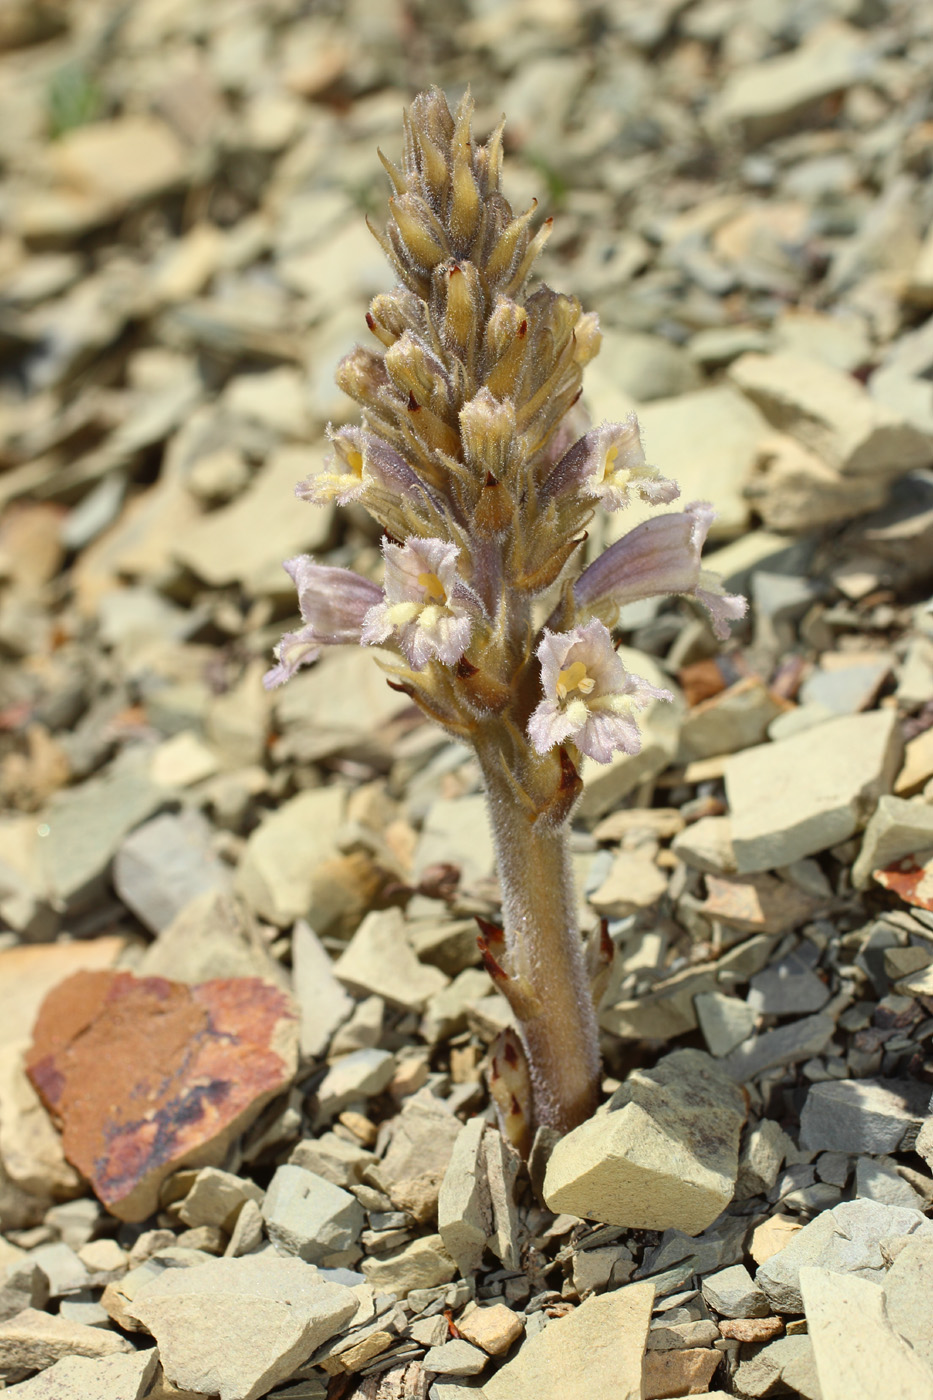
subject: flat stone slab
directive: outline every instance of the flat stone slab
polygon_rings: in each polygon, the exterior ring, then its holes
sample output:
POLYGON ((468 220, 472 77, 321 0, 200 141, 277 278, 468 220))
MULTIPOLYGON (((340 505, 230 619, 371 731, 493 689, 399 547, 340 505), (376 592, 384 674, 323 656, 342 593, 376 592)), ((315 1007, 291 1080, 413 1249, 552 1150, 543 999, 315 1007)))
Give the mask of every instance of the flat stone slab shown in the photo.
POLYGON ((878 1285, 884 1280, 886 1263, 881 1247, 882 1241, 917 1235, 929 1236, 933 1231, 933 1224, 919 1210, 885 1205, 864 1199, 845 1202, 820 1214, 792 1236, 786 1245, 759 1266, 756 1281, 776 1313, 798 1314, 804 1311, 800 1279, 801 1270, 809 1266, 823 1268, 869 1280, 878 1285))
POLYGON ((634 1071, 610 1100, 607 1108, 562 1138, 553 1149, 545 1177, 544 1194, 548 1208, 604 1223, 642 1229, 678 1229, 693 1237, 707 1228, 731 1200, 737 1175, 739 1139, 746 1112, 742 1093, 711 1057, 699 1050, 681 1050, 664 1057, 652 1071, 634 1071))
POLYGON ((120 1353, 95 1359, 74 1355, 67 1356, 30 1379, 7 1388, 2 1394, 15 1400, 138 1400, 147 1393, 158 1364, 158 1349, 152 1347, 147 1350, 120 1353))
POLYGON ((182 1165, 220 1165, 231 1142, 253 1122, 267 1102, 291 1083, 297 1064, 297 1015, 289 995, 258 978, 219 979, 192 986, 159 978, 137 978, 127 972, 78 972, 55 988, 43 1001, 26 1065, 31 1081, 61 1129, 66 1157, 90 1182, 96 1194, 114 1215, 126 1221, 143 1220, 157 1209, 160 1183, 182 1165))
POLYGON ((725 764, 726 792, 731 814, 733 847, 739 874, 778 868, 842 842, 865 825, 881 794, 889 792, 900 765, 903 748, 896 714, 891 708, 834 719, 780 742, 763 744, 731 756, 725 764))
POLYGON ((323 1281, 317 1268, 296 1259, 282 1259, 270 1251, 237 1259, 219 1259, 188 1269, 169 1269, 138 1293, 129 1311, 156 1339, 165 1376, 179 1389, 216 1396, 223 1400, 255 1400, 292 1375, 316 1349, 335 1335, 357 1310, 360 1298, 345 1285, 323 1281))
POLYGON ((801 1288, 822 1400, 874 1400, 880 1396, 910 1396, 912 1400, 933 1400, 933 1369, 892 1326, 886 1312, 884 1290, 868 1280, 842 1275, 825 1268, 805 1267, 800 1270, 801 1288))
POLYGON ((801 1116, 801 1146, 808 1150, 881 1154, 896 1151, 911 1124, 925 1118, 929 1094, 928 1086, 907 1080, 842 1080, 817 1083, 809 1088, 801 1116))
POLYGON ((544 1396, 559 1397, 563 1400, 592 1400, 611 1396, 613 1400, 643 1400, 642 1365, 654 1297, 654 1286, 648 1282, 630 1285, 606 1295, 593 1295, 565 1317, 552 1322, 542 1331, 524 1343, 515 1357, 482 1386, 485 1400, 540 1400, 544 1396))

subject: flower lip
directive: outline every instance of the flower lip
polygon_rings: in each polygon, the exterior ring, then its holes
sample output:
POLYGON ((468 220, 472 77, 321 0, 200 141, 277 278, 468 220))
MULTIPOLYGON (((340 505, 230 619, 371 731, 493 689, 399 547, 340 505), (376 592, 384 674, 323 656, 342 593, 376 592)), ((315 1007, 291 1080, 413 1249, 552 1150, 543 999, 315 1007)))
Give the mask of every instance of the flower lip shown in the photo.
POLYGON ((606 510, 613 511, 626 507, 636 497, 649 504, 665 504, 679 497, 679 487, 646 462, 637 418, 633 411, 620 423, 607 422, 588 432, 572 446, 557 465, 544 485, 541 497, 545 500, 576 490, 596 499, 606 510))
POLYGON ((638 753, 642 739, 632 713, 654 699, 672 699, 670 692, 656 687, 627 671, 614 649, 608 629, 596 618, 565 633, 554 633, 545 629, 536 653, 540 663, 544 697, 529 718, 528 733, 534 748, 542 755, 557 745, 572 741, 580 751, 600 763, 609 763, 614 752, 638 753))
POLYGON ((474 617, 481 611, 479 600, 456 572, 460 550, 454 543, 438 539, 411 538, 403 544, 384 541, 385 573, 384 597, 367 610, 360 639, 365 644, 379 644, 394 634, 414 669, 422 669, 432 657, 448 665, 456 664, 467 648, 472 635, 474 617))

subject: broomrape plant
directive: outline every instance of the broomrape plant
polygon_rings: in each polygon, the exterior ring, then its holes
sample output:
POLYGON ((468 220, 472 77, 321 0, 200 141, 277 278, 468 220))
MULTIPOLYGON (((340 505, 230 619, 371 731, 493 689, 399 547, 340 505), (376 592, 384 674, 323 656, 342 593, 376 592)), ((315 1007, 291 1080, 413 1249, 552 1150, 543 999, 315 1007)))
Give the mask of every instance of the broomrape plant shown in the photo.
POLYGON ((600 1088, 595 1001, 605 983, 611 946, 604 933, 584 944, 578 927, 568 848, 569 820, 581 790, 581 756, 602 764, 640 749, 636 714, 649 700, 672 698, 625 668, 613 645, 612 630, 624 603, 666 593, 690 594, 707 609, 720 638, 746 606, 701 570, 700 554, 714 512, 705 502, 656 516, 634 527, 581 572, 576 566, 594 509, 623 510, 634 501, 669 504, 679 488, 646 463, 636 419, 599 425, 574 441, 571 410, 580 398, 582 370, 600 349, 598 322, 573 297, 525 285, 552 228, 549 219, 532 235, 535 206, 516 217, 501 191, 502 123, 483 146, 472 138, 469 94, 452 115, 441 91, 419 94, 405 115, 402 169, 380 155, 393 187, 386 233, 374 232, 400 280, 394 291, 375 297, 365 319, 377 346, 353 350, 338 367, 337 384, 362 406, 362 424, 327 429, 334 451, 327 470, 297 486, 304 501, 362 504, 383 529, 384 584, 300 555, 284 564, 297 588, 303 627, 282 637, 265 684, 277 687, 332 644, 374 645, 393 653, 388 682, 408 694, 425 714, 474 748, 484 778, 502 893, 502 927, 481 923, 480 945, 487 968, 514 1011, 519 1033, 505 1032, 493 1050, 490 1082, 504 1128, 525 1151, 538 1124, 566 1131, 593 1113, 600 1088))

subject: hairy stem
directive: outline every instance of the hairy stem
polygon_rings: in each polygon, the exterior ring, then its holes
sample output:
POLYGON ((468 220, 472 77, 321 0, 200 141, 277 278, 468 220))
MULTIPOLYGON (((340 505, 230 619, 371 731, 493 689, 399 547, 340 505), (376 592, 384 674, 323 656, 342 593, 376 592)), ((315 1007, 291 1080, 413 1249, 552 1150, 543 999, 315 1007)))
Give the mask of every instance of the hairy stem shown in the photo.
POLYGON ((549 824, 533 820, 521 804, 502 764, 503 737, 491 723, 474 740, 484 778, 502 894, 508 973, 531 990, 529 1014, 516 1005, 520 1033, 525 1046, 533 1087, 535 1123, 566 1132, 590 1116, 598 1104, 600 1064, 597 1023, 576 915, 576 899, 569 852, 569 823, 549 824))

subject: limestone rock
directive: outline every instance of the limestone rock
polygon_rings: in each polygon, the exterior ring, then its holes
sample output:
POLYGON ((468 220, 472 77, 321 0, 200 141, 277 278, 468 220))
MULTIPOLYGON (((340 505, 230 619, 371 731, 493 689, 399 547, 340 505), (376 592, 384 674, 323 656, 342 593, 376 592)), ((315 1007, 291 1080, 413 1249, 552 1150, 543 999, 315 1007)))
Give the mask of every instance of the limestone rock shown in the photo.
POLYGON ((489 1354, 497 1356, 505 1354, 524 1331, 523 1320, 517 1313, 502 1303, 494 1303, 488 1306, 477 1306, 458 1319, 457 1325, 460 1335, 489 1354))
POLYGON ((636 1283, 605 1295, 592 1295, 565 1317, 554 1321, 521 1346, 519 1353, 482 1386, 486 1400, 539 1400, 542 1395, 559 1395, 562 1400, 586 1400, 611 1395, 614 1400, 643 1400, 642 1366, 654 1295, 652 1283, 636 1283))
POLYGON ((376 994, 391 1004, 407 1010, 421 1012, 429 998, 447 986, 449 979, 438 969, 419 962, 406 935, 403 915, 398 908, 370 912, 360 925, 346 949, 335 964, 335 975, 348 989, 361 996, 376 994))
POLYGON ((91 1182, 98 1196, 120 1220, 143 1220, 156 1209, 161 1181, 182 1165, 216 1165, 222 1161, 230 1144, 291 1081, 297 1063, 297 1018, 291 999, 268 983, 250 978, 220 980, 191 987, 159 978, 136 979, 131 973, 76 973, 45 998, 26 1065, 31 1079, 55 1119, 61 1122, 65 1155, 91 1182), (148 1117, 140 1122, 135 1105, 147 1102, 148 1117))
POLYGON ((213 852, 210 841, 211 827, 198 812, 165 813, 139 827, 122 842, 113 863, 113 883, 120 898, 152 932, 157 933, 168 927, 190 902, 198 895, 229 892, 232 884, 231 870, 213 852))
POLYGON ((262 820, 251 834, 236 876, 236 888, 256 914, 281 927, 288 927, 298 918, 311 917, 315 892, 315 868, 337 854, 335 835, 344 818, 346 793, 341 787, 331 786, 301 792, 262 820))
POLYGON ((933 1400, 933 1370, 892 1326, 885 1309, 885 1291, 867 1279, 839 1273, 828 1268, 805 1267, 800 1270, 800 1287, 818 1374, 821 1400, 874 1400, 881 1395, 901 1395, 933 1400))
POLYGON ((214 1167, 207 1167, 198 1171, 193 1184, 179 1207, 179 1219, 190 1227, 209 1225, 219 1227, 229 1234, 240 1211, 248 1199, 260 1203, 263 1198, 263 1191, 251 1181, 214 1167))
POLYGON ((188 983, 197 983, 216 978, 263 977, 285 988, 289 980, 282 966, 271 956, 253 917, 238 897, 216 890, 208 890, 187 903, 146 949, 139 964, 139 975, 162 977, 188 983))
POLYGON ((74 1355, 66 1356, 29 1380, 7 1388, 3 1395, 14 1400, 138 1400, 147 1395, 158 1365, 158 1352, 155 1348, 95 1358, 74 1355))
POLYGON ((332 960, 312 928, 303 920, 297 920, 292 935, 293 992, 300 1011, 300 1051, 303 1059, 314 1059, 323 1055, 335 1030, 349 1017, 354 1007, 354 1001, 340 984, 334 973, 332 960))
POLYGON ((307 1262, 325 1264, 331 1258, 351 1249, 357 1244, 364 1221, 363 1209, 355 1197, 323 1178, 298 1166, 286 1164, 277 1168, 265 1196, 262 1212, 270 1238, 283 1250, 307 1262))
POLYGON ((436 1219, 439 1194, 455 1143, 461 1130, 461 1124, 429 1090, 425 1089, 404 1101, 401 1112, 395 1120, 392 1139, 379 1167, 391 1200, 398 1209, 407 1211, 422 1223, 436 1219))
POLYGON ((864 832, 861 849, 852 869, 852 884, 857 889, 865 889, 870 885, 872 873, 877 868, 887 866, 903 857, 929 851, 933 846, 933 806, 919 799, 908 800, 883 794, 864 832))
POLYGON ((933 1228, 920 1211, 885 1205, 863 1199, 845 1202, 820 1214, 793 1235, 787 1244, 758 1268, 755 1279, 776 1312, 795 1314, 803 1311, 800 1281, 800 1269, 810 1266, 828 1269, 878 1283, 883 1280, 885 1263, 881 1248, 881 1241, 906 1235, 929 1236, 933 1228))
POLYGON ((930 463, 933 453, 929 438, 871 397, 855 378, 810 358, 784 352, 771 355, 745 355, 730 367, 730 377, 761 409, 774 426, 790 434, 828 466, 847 476, 898 475, 930 463))
POLYGON ((795 129, 814 115, 826 99, 854 84, 871 70, 871 57, 865 39, 858 31, 839 24, 827 24, 810 33, 806 42, 797 46, 789 53, 741 66, 727 79, 712 115, 714 122, 737 126, 746 144, 753 146, 795 129))
POLYGON ((925 1234, 909 1237, 897 1254, 883 1281, 884 1307, 887 1319, 892 1328, 909 1343, 913 1350, 929 1367, 933 1367, 933 1319, 927 1306, 933 1273, 933 1236, 925 1234))
POLYGON ((113 1331, 72 1322, 29 1307, 7 1321, 0 1323, 0 1375, 18 1379, 18 1373, 45 1369, 66 1356, 98 1358, 134 1350, 130 1343, 113 1331))
POLYGON ((428 1289, 450 1281, 457 1273, 457 1265, 447 1252, 440 1234, 422 1236, 394 1254, 382 1257, 369 1257, 362 1260, 361 1269, 368 1281, 378 1290, 393 1292, 403 1298, 414 1289, 428 1289))
POLYGON ((156 1337, 163 1369, 173 1386, 219 1397, 223 1400, 254 1400, 287 1378, 356 1313, 359 1300, 353 1291, 340 1284, 323 1282, 317 1269, 297 1259, 283 1259, 270 1252, 237 1259, 218 1259, 192 1269, 168 1270, 139 1292, 130 1312, 156 1337))
POLYGON ((707 1347, 659 1351, 650 1349, 645 1356, 643 1380, 645 1400, 661 1400, 661 1397, 706 1393, 710 1382, 721 1362, 721 1353, 707 1347))
POLYGON ((730 757, 725 765, 726 791, 731 813, 733 845, 739 873, 750 873, 785 866, 847 839, 865 824, 878 798, 889 790, 900 765, 902 746, 895 711, 888 709, 834 719, 778 743, 762 744, 730 757))
POLYGON ((732 1197, 738 1168, 738 1144, 745 1113, 743 1096, 711 1058, 699 1051, 681 1050, 666 1056, 651 1072, 634 1071, 601 1112, 565 1136, 556 1146, 548 1164, 543 1193, 550 1209, 629 1228, 662 1229, 674 1227, 692 1236, 700 1233, 716 1218, 732 1197))
POLYGON ((801 1116, 801 1144, 805 1149, 879 1154, 896 1151, 912 1123, 923 1120, 927 1104, 926 1087, 907 1080, 842 1080, 817 1083, 809 1088, 801 1116))
POLYGON ((388 1085, 395 1071, 396 1064, 395 1057, 385 1050, 366 1048, 350 1053, 335 1061, 317 1087, 317 1121, 327 1121, 353 1102, 380 1094, 388 1085))
POLYGON ((487 1125, 482 1117, 476 1115, 460 1128, 440 1187, 438 1203, 438 1227, 446 1249, 456 1261, 462 1275, 466 1278, 477 1272, 493 1224, 492 1207, 485 1170, 483 1136, 487 1125))

